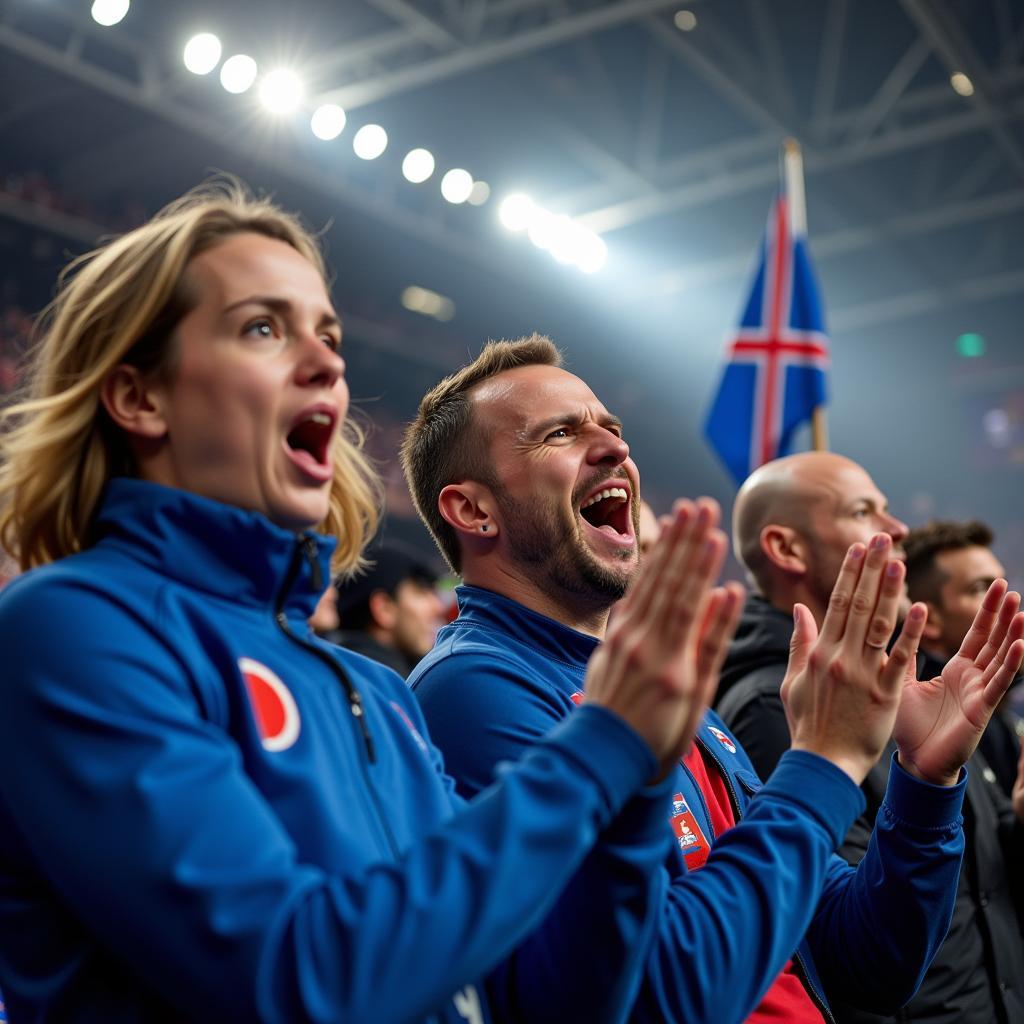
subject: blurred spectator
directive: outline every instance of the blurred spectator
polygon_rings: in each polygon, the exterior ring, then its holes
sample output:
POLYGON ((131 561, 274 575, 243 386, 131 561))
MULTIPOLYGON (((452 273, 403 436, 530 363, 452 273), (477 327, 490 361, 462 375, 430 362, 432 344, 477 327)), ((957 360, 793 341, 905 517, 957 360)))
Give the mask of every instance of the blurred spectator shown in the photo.
POLYGON ((419 553, 405 545, 390 541, 367 553, 373 564, 369 570, 354 579, 336 583, 336 611, 340 628, 323 630, 317 623, 330 622, 329 597, 322 601, 312 623, 329 640, 390 667, 405 677, 433 646, 437 631, 445 620, 445 606, 437 590, 438 574, 419 553))

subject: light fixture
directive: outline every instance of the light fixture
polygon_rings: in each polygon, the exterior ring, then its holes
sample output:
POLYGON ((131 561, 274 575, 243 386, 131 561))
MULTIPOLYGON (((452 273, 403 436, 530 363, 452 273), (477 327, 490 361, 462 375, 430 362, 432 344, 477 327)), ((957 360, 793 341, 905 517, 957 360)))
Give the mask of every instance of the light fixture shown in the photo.
POLYGON ((197 75, 205 75, 210 73, 219 63, 222 51, 221 43, 218 37, 211 33, 199 33, 191 38, 185 45, 183 53, 184 64, 189 71, 197 75))
POLYGON ((422 183, 429 179, 435 170, 435 160, 433 156, 427 149, 417 148, 408 152, 402 161, 402 173, 407 180, 414 184, 422 183))
POLYGON ((220 76, 220 83, 227 92, 234 94, 241 94, 247 91, 253 84, 257 76, 258 68, 255 60, 249 56, 242 54, 235 54, 227 59, 221 67, 220 76))
POLYGON ((326 104, 317 108, 311 118, 311 130, 318 139, 329 141, 335 139, 344 129, 346 122, 346 115, 344 109, 335 104, 326 104))
POLYGON ((453 168, 443 176, 440 187, 442 195, 450 204, 461 204, 470 199, 474 186, 473 178, 466 170, 459 168, 453 168))
POLYGON ((110 27, 122 21, 128 12, 130 5, 130 0, 94 0, 91 9, 91 15, 94 21, 105 27, 110 27))
POLYGON ((271 71, 261 78, 259 88, 259 99, 265 109, 274 114, 287 114, 296 109, 301 102, 304 92, 303 85, 296 73, 287 68, 279 68, 271 71))
POLYGON ((368 160, 376 159, 385 151, 388 142, 387 133, 379 124, 368 124, 361 127, 356 133, 353 139, 353 148, 356 155, 361 159, 368 160))

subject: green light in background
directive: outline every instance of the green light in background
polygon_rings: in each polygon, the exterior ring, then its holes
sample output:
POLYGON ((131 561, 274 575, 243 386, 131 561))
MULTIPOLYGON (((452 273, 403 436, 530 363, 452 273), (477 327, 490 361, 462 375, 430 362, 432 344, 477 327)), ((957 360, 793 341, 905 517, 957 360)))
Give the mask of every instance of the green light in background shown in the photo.
POLYGON ((976 358, 984 355, 986 346, 984 337, 976 333, 964 333, 957 338, 956 345, 957 354, 965 358, 976 358))

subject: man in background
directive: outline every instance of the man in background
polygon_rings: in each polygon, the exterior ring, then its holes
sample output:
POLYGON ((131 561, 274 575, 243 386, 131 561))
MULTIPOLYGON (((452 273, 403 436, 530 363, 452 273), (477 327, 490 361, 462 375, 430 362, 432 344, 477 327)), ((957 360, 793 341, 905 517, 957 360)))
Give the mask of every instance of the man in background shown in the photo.
MULTIPOLYGON (((994 537, 990 527, 978 521, 933 521, 910 532, 906 540, 907 582, 909 597, 927 603, 929 614, 921 646, 929 675, 937 675, 945 663, 956 653, 992 580, 1006 576, 1005 569, 991 549, 994 537)), ((1021 744, 1012 718, 1005 706, 994 715, 981 741, 979 749, 1006 795, 1011 796, 1016 779, 1021 744)), ((1020 687, 1020 677, 1012 686, 1020 687)))
MULTIPOLYGON (((1002 568, 977 536, 969 548, 986 548, 972 553, 969 591, 981 588, 981 595, 944 593, 940 576, 930 576, 937 588, 927 586, 923 544, 908 537, 907 527, 889 511, 887 501, 866 471, 855 462, 833 453, 811 452, 780 459, 759 468, 741 487, 733 511, 733 545, 757 590, 748 599, 722 673, 717 710, 747 750, 762 779, 768 777, 791 741, 779 689, 787 669, 795 603, 805 604, 820 624, 847 545, 881 531, 890 534, 896 553, 907 558, 908 582, 912 549, 919 570, 909 596, 932 595, 924 640, 942 658, 917 674, 923 681, 938 675, 958 651, 993 581, 1002 576, 1002 568)), ((979 751, 970 757, 964 810, 966 849, 950 930, 914 999, 894 1018, 872 1015, 833 998, 831 1007, 839 1024, 866 1024, 884 1020, 927 1021, 936 1024, 1024 1024, 1024 949, 1020 930, 1021 896, 1016 875, 1024 856, 1024 766, 1012 810, 979 751)), ((890 773, 891 760, 887 753, 861 783, 868 807, 849 833, 839 852, 853 865, 864 858, 890 773)))
POLYGON ((335 615, 331 615, 331 593, 327 592, 312 622, 314 628, 327 639, 390 667, 405 678, 433 645, 437 631, 445 620, 445 605, 437 588, 438 574, 421 555, 412 548, 398 542, 386 542, 368 553, 371 564, 368 570, 353 579, 333 583, 335 615))

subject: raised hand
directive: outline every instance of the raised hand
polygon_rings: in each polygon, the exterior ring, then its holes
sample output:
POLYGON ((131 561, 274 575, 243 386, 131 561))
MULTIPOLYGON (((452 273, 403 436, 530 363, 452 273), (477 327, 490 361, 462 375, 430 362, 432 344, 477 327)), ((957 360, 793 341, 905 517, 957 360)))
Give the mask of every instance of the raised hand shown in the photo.
POLYGON ((1005 580, 996 580, 992 584, 959 651, 935 679, 919 681, 912 676, 906 681, 894 731, 900 763, 910 772, 927 781, 944 785, 955 785, 961 767, 974 751, 995 709, 1024 659, 1024 614, 1019 614, 1020 594, 1008 592, 1005 580))
POLYGON ((794 608, 795 623, 788 668, 781 690, 794 749, 808 750, 829 759, 859 784, 877 761, 891 734, 908 666, 913 662, 926 620, 926 607, 917 603, 911 608, 899 639, 888 656, 885 649, 895 626, 903 590, 905 569, 901 561, 889 558, 893 542, 887 534, 874 535, 868 547, 856 543, 849 549, 833 590, 819 636, 811 611, 798 603, 794 608))
POLYGON ((716 502, 702 498, 695 504, 682 500, 663 522, 661 536, 644 560, 642 570, 616 612, 605 641, 590 659, 586 683, 587 699, 618 713, 649 743, 665 773, 689 747, 701 719, 715 691, 719 671, 743 604, 743 588, 734 583, 717 589, 712 585, 720 570, 728 542, 718 526, 720 511, 716 502))

